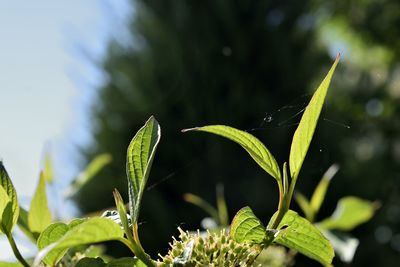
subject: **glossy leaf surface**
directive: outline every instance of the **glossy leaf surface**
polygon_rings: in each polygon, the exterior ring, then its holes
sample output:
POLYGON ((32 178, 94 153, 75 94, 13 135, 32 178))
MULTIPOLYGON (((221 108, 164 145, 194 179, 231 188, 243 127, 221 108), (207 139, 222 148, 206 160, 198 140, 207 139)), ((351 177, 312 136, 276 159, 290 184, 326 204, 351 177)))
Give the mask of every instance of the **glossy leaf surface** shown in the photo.
POLYGON ((246 132, 229 126, 221 125, 211 125, 209 126, 199 127, 188 129, 183 130, 183 132, 192 131, 200 131, 212 133, 229 139, 243 147, 257 163, 260 167, 277 180, 280 181, 281 177, 279 167, 275 159, 269 151, 264 145, 261 141, 254 136, 246 132))
POLYGON ((325 266, 330 266, 331 263, 334 256, 334 251, 332 246, 330 243, 316 227, 303 217, 300 216, 295 212, 289 209, 283 218, 278 227, 280 230, 274 240, 274 242, 295 250, 319 262, 325 266))
POLYGON ((152 115, 148 120, 144 126, 138 131, 129 144, 127 152, 127 159, 126 166, 128 178, 130 213, 132 217, 133 224, 136 224, 138 219, 142 195, 149 175, 155 152, 161 137, 161 130, 159 125, 155 118, 152 115))
POLYGON ((240 243, 245 242, 260 244, 264 242, 266 238, 265 228, 262 224, 260 220, 254 214, 250 207, 244 207, 238 211, 233 220, 231 224, 231 228, 230 232, 231 238, 240 243))
MULTIPOLYGON (((54 243, 61 239, 68 231, 71 228, 67 224, 59 222, 50 225, 41 233, 38 239, 37 244, 39 251, 54 243)), ((63 248, 59 249, 54 249, 45 256, 43 260, 46 264, 51 265, 58 262, 64 255, 67 252, 68 248, 63 248)))
POLYGON ((2 217, 2 223, 5 228, 4 229, 0 229, 0 233, 6 231, 11 233, 13 227, 16 223, 18 219, 19 215, 19 206, 17 196, 15 189, 7 172, 2 162, 0 160, 0 185, 4 191, 8 198, 7 199, 4 195, 0 201, 2 204, 2 209, 0 209, 2 217))
POLYGON ((3 187, 0 187, 0 232, 7 234, 7 235, 11 233, 12 224, 12 220, 11 201, 3 187))
MULTIPOLYGON (((77 246, 113 240, 121 240, 124 234, 123 231, 118 224, 111 220, 106 218, 97 217, 95 218, 90 218, 85 221, 80 223, 71 229, 66 232, 58 241, 47 246, 41 250, 35 259, 33 266, 38 266, 41 260, 54 251, 60 251, 77 246)), ((53 265, 57 262, 57 258, 52 258, 48 264, 53 265)), ((51 236, 61 235, 62 230, 57 229, 57 234, 55 233, 51 236)), ((52 239, 56 239, 55 237, 52 239)))
POLYGON ((317 123, 330 83, 331 79, 339 60, 339 54, 333 65, 328 73, 324 79, 315 92, 313 96, 305 110, 298 126, 294 134, 291 146, 289 160, 290 173, 292 178, 296 180, 299 173, 313 136, 317 123))

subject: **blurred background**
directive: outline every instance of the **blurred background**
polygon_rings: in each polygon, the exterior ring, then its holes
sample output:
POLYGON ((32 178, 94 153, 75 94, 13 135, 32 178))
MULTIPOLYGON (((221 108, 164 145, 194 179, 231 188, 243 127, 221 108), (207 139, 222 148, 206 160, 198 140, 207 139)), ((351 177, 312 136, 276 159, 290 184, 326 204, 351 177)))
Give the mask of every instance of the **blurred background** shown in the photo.
MULTIPOLYGON (((29 200, 35 186, 44 144, 54 159, 56 183, 52 189, 54 199, 97 154, 111 153, 113 160, 76 194, 74 209, 59 200, 53 205, 63 219, 73 214, 85 214, 113 206, 112 189, 117 188, 127 198, 125 166, 126 149, 132 137, 150 115, 155 115, 162 128, 162 136, 144 197, 141 215, 141 237, 143 245, 152 255, 165 253, 172 235, 177 233, 177 226, 187 229, 199 229, 201 219, 206 216, 201 210, 183 201, 182 195, 188 191, 214 203, 216 183, 223 183, 231 218, 243 206, 250 205, 258 217, 266 223, 277 207, 277 190, 274 180, 263 172, 240 147, 220 138, 205 134, 191 133, 181 134, 180 129, 209 124, 226 124, 252 133, 265 143, 281 165, 288 159, 291 138, 305 106, 339 51, 342 58, 332 82, 330 91, 298 183, 298 190, 309 196, 325 171, 331 164, 338 163, 340 168, 331 185, 320 214, 321 219, 331 214, 339 198, 349 195, 380 201, 381 207, 372 220, 352 231, 361 241, 353 262, 347 266, 397 266, 400 252, 400 4, 397 0, 321 1, 221 1, 120 0, 111 2, 101 1, 73 1, 63 4, 46 1, 31 4, 0 1, 0 32, 3 40, 0 44, 0 111, 2 115, 0 153, 21 197, 29 200)), ((310 266, 316 264, 299 255, 296 266, 310 266)), ((115 249, 116 255, 126 253, 120 249, 115 249)), ((345 266, 340 261, 334 261, 335 266, 345 266)))

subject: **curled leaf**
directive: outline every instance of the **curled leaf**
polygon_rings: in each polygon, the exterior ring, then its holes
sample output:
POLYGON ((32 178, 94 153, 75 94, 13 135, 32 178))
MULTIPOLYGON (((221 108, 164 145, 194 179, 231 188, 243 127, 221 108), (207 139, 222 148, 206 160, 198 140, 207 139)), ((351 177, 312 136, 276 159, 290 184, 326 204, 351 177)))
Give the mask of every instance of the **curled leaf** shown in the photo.
POLYGON ((2 191, 2 195, 3 195, 0 199, 0 218, 1 222, 0 229, 0 233, 2 232, 6 234, 10 234, 14 226, 17 222, 19 215, 19 206, 16 192, 11 180, 1 160, 0 162, 0 184, 2 191))
POLYGON ((250 207, 244 207, 238 211, 233 220, 231 224, 231 228, 230 233, 232 239, 239 243, 245 242, 259 244, 263 243, 266 239, 265 229, 261 222, 254 214, 250 207))
POLYGON ((145 124, 136 134, 131 141, 128 147, 127 154, 126 171, 127 169, 128 180, 130 211, 132 218, 133 224, 137 224, 142 196, 149 175, 155 152, 161 137, 161 129, 156 119, 152 115, 145 124))

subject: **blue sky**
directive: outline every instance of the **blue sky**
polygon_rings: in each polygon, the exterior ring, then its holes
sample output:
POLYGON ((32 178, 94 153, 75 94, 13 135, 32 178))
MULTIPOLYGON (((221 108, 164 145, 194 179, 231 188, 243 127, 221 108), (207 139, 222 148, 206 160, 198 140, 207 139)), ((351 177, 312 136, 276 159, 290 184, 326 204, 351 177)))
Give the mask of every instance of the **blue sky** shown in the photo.
MULTIPOLYGON (((27 204, 35 189, 45 146, 55 160, 56 178, 61 187, 77 172, 73 157, 73 144, 89 142, 87 111, 98 86, 103 78, 93 61, 100 63, 108 38, 123 38, 121 31, 115 32, 114 29, 121 29, 124 21, 130 11, 128 0, 101 1, 89 0, 50 1, 52 0, 26 1, 16 0, 10 1, 0 0, 0 114, 1 118, 0 129, 0 156, 17 189, 18 197, 27 204)), ((9 245, 1 239, 0 244, 0 260, 11 259, 9 245)), ((30 246, 22 244, 21 251, 29 251, 30 246)))

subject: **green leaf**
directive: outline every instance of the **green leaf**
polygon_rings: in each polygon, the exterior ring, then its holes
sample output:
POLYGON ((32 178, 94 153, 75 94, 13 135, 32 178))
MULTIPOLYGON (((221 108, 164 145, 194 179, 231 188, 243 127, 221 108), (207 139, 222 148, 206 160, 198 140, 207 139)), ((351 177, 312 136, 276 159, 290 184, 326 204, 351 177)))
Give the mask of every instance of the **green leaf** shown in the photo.
POLYGON ((334 250, 328 239, 326 239, 320 231, 315 226, 292 210, 288 210, 278 227, 279 231, 274 240, 274 242, 295 250, 319 262, 325 266, 330 266, 331 263, 334 256, 334 250))
POLYGON ((311 207, 310 203, 304 195, 299 192, 296 192, 294 196, 297 203, 303 212, 307 219, 311 222, 312 222, 312 218, 314 217, 313 210, 311 207))
MULTIPOLYGON (((88 219, 69 230, 57 241, 45 247, 44 249, 40 250, 36 258, 35 258, 33 266, 39 266, 42 259, 43 259, 50 253, 54 251, 60 251, 77 246, 89 244, 114 240, 123 241, 123 231, 118 224, 111 220, 106 218, 96 217, 88 219)), ((57 262, 57 258, 51 258, 46 264, 53 265, 57 262)), ((55 239, 66 229, 57 229, 58 235, 54 233, 55 239)))
POLYGON ((90 258, 87 257, 80 259, 76 265, 74 266, 77 267, 105 267, 106 265, 106 263, 100 258, 90 258))
POLYGON ((131 243, 133 244, 135 243, 132 239, 132 231, 130 226, 129 225, 128 219, 125 207, 125 204, 119 192, 115 189, 113 193, 114 198, 118 212, 121 223, 126 235, 131 243))
POLYGON ((317 123, 320 114, 328 89, 331 79, 339 60, 339 55, 338 55, 333 65, 328 73, 314 94, 308 105, 305 110, 300 122, 294 134, 291 146, 289 160, 290 172, 292 179, 296 180, 300 171, 302 165, 312 139, 317 123))
POLYGON ((15 189, 7 172, 1 160, 0 163, 0 185, 3 189, 2 193, 6 193, 1 198, 0 203, 1 201, 0 215, 2 215, 2 223, 3 229, 0 229, 0 233, 2 232, 6 234, 10 234, 19 217, 19 206, 17 197, 15 189))
POLYGON ((30 208, 28 215, 28 225, 30 230, 35 234, 40 234, 51 222, 51 213, 49 209, 48 204, 46 193, 46 181, 42 171, 40 176, 37 188, 32 200, 30 208))
POLYGON ((263 243, 266 239, 265 227, 263 226, 261 222, 254 214, 250 207, 244 207, 238 211, 233 220, 231 224, 230 236, 237 242, 241 243, 246 242, 252 243, 259 244, 263 243))
POLYGON ((275 159, 263 143, 254 136, 244 131, 239 130, 232 127, 221 125, 211 125, 209 126, 199 127, 188 129, 181 130, 182 132, 193 131, 200 131, 212 133, 229 139, 243 147, 257 163, 264 170, 278 181, 282 180, 280 172, 279 167, 275 159))
POLYGON ((52 160, 49 153, 46 153, 45 155, 43 171, 43 175, 47 183, 51 184, 54 180, 54 178, 53 165, 52 160))
POLYGON ((133 224, 137 224, 143 192, 149 175, 155 152, 161 136, 161 130, 159 125, 155 118, 151 116, 142 128, 138 131, 129 144, 127 152, 127 159, 126 166, 128 178, 130 212, 133 224))
POLYGON ((97 173, 98 173, 107 165, 112 162, 112 156, 109 154, 105 153, 97 156, 90 162, 87 166, 77 177, 67 189, 65 193, 66 197, 70 197, 74 195, 83 187, 94 178, 97 173))
POLYGON ((3 187, 0 187, 0 231, 6 234, 7 235, 11 234, 12 222, 10 219, 12 218, 11 203, 10 199, 7 194, 3 187))
MULTIPOLYGON (((41 250, 54 243, 61 239, 70 229, 71 227, 64 223, 58 222, 48 226, 40 235, 37 242, 38 249, 41 250)), ((47 265, 51 265, 58 262, 65 254, 69 248, 62 248, 60 249, 54 249, 45 256, 43 260, 47 265)))
POLYGON ((118 240, 123 237, 124 234, 123 231, 118 224, 111 220, 106 218, 96 217, 87 220, 74 227, 63 236, 57 243, 56 248, 70 248, 75 246, 88 244, 108 241, 113 240, 118 240))
POLYGON ((0 262, 0 267, 22 267, 24 266, 20 263, 3 262, 0 262))
POLYGON ((143 262, 136 258, 130 258, 124 257, 126 258, 121 258, 113 260, 106 265, 106 267, 147 267, 143 262))
POLYGON ((316 188, 313 194, 310 202, 314 215, 318 213, 321 206, 325 197, 327 190, 331 180, 335 174, 336 174, 339 169, 338 165, 337 164, 333 164, 324 174, 322 178, 316 188))
POLYGON ((343 198, 339 200, 338 204, 333 214, 328 218, 319 223, 319 227, 323 229, 332 230, 332 229, 349 231, 361 224, 367 221, 372 217, 374 213, 377 208, 377 203, 372 202, 355 197, 351 196, 343 198))

